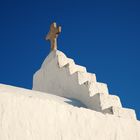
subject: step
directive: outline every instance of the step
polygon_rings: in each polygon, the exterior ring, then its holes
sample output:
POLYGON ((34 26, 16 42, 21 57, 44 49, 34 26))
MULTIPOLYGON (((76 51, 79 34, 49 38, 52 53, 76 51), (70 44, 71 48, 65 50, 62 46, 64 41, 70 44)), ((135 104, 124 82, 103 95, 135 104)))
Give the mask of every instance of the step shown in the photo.
POLYGON ((107 94, 109 95, 105 94, 99 94, 97 95, 101 97, 99 97, 100 99, 100 103, 102 111, 103 110, 112 106, 120 107, 121 109, 122 105, 119 97, 115 95, 111 95, 107 94))
POLYGON ((76 64, 75 66, 77 70, 77 71, 87 73, 86 67, 82 66, 76 64))
POLYGON ((88 89, 89 90, 89 94, 90 96, 94 96, 95 94, 100 93, 109 94, 107 84, 96 82, 86 81, 88 82, 83 83, 88 89))
POLYGON ((97 87, 96 82, 87 81, 82 84, 87 88, 87 89, 89 93, 89 97, 90 95, 91 97, 98 93, 99 93, 99 91, 97 87))
POLYGON ((87 103, 87 107, 89 107, 89 108, 94 110, 97 111, 102 112, 104 110, 109 108, 113 106, 120 107, 120 108, 122 107, 119 97, 112 95, 105 94, 101 93, 98 93, 88 99, 90 101, 87 103))
POLYGON ((79 72, 83 72, 86 73, 87 72, 85 67, 78 65, 76 65, 73 59, 67 58, 68 64, 65 66, 69 68, 69 71, 71 75, 79 71, 79 72))
POLYGON ((111 114, 118 117, 126 119, 132 119, 137 120, 135 110, 131 109, 116 107, 117 106, 113 106, 109 108, 102 111, 104 114, 111 114))
POLYGON ((89 78, 89 81, 93 82, 97 82, 96 75, 96 74, 91 73, 87 73, 89 78))
POLYGON ((60 54, 60 51, 57 55, 58 60, 58 64, 60 68, 61 68, 66 65, 67 65, 69 61, 68 60, 66 56, 61 52, 60 54))
POLYGON ((67 58, 68 62, 67 68, 68 66, 69 70, 69 71, 71 75, 75 73, 76 71, 77 73, 76 65, 73 59, 67 58))
POLYGON ((95 83, 97 84, 97 87, 99 91, 99 93, 104 93, 109 94, 108 88, 107 84, 99 82, 95 83))
POLYGON ((94 74, 90 74, 86 72, 87 73, 78 71, 77 73, 78 79, 79 84, 81 85, 86 82, 89 81, 90 82, 94 82, 95 84, 96 80, 96 76, 94 74))

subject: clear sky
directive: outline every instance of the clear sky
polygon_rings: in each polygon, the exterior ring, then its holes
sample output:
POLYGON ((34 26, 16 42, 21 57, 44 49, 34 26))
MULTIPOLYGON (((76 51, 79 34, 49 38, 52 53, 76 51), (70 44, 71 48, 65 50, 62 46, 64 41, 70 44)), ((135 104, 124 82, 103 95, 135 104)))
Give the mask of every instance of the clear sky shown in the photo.
POLYGON ((111 94, 118 95, 121 99, 123 106, 129 108, 135 109, 137 113, 138 119, 140 119, 140 1, 138 0, 96 0, 98 1, 90 0, 72 0, 68 1, 64 0, 1 0, 0 3, 0 83, 8 84, 32 89, 32 77, 35 71, 39 69, 43 61, 48 54, 50 49, 50 44, 44 40, 46 34, 47 34, 51 22, 55 21, 62 26, 62 32, 58 40, 58 44, 59 50, 63 51, 68 57, 74 58, 76 63, 87 67, 88 72, 96 73, 98 81, 107 83, 111 94))

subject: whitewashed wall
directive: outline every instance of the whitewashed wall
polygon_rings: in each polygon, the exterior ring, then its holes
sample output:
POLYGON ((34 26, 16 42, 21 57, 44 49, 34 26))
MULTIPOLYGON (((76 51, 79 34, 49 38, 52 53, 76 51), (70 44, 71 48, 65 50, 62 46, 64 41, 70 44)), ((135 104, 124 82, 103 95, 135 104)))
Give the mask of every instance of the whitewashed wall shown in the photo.
POLYGON ((101 113, 91 110, 83 108, 74 107, 71 105, 67 104, 63 98, 52 95, 34 91, 13 87, 4 85, 0 85, 0 140, 140 140, 140 122, 133 119, 124 118, 116 117, 112 115, 104 115, 101 113))

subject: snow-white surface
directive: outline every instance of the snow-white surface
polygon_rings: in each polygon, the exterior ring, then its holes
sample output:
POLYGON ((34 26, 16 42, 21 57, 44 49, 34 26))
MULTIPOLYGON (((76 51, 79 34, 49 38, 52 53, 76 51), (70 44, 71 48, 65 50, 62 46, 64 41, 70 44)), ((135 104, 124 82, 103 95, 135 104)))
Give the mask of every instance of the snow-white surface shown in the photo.
POLYGON ((100 111, 101 110, 108 108, 114 105, 115 106, 121 107, 121 103, 119 99, 115 96, 111 95, 108 95, 108 89, 106 84, 97 82, 95 74, 87 73, 86 68, 75 64, 73 59, 67 58, 64 53, 61 53, 63 52, 56 50, 58 51, 52 51, 44 61, 39 71, 38 71, 34 74, 33 85, 33 90, 48 92, 56 95, 65 97, 72 98, 79 100, 89 108, 100 111), (106 104, 102 103, 104 99, 109 103, 106 104), (99 98, 101 99, 96 99, 99 98))
POLYGON ((130 119, 126 118, 116 117, 112 115, 105 115, 99 112, 94 111, 89 109, 75 107, 66 102, 71 100, 63 98, 49 94, 44 93, 35 91, 18 88, 1 84, 0 87, 0 140, 140 140, 140 122, 134 119, 130 119))
POLYGON ((119 116, 126 118, 131 118, 136 119, 135 111, 134 110, 126 109, 122 108, 121 102, 119 98, 120 97, 118 97, 114 95, 110 95, 108 89, 107 84, 101 83, 96 81, 96 75, 91 73, 88 73, 85 67, 81 66, 75 64, 74 60, 67 57, 66 56, 63 52, 56 50, 58 51, 52 51, 47 57, 44 61, 40 69, 34 74, 33 83, 33 90, 35 90, 53 94, 64 97, 76 99, 83 103, 87 108, 91 109, 105 113, 109 113, 114 115, 119 116))

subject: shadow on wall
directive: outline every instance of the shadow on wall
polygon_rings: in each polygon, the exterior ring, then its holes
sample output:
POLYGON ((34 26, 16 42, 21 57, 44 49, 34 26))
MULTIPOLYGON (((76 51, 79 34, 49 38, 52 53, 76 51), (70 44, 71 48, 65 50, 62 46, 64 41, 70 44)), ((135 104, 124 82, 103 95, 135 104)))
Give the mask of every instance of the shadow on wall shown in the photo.
POLYGON ((64 101, 67 103, 76 107, 80 107, 87 108, 86 105, 85 105, 81 102, 78 100, 71 98, 66 98, 69 100, 64 101))

